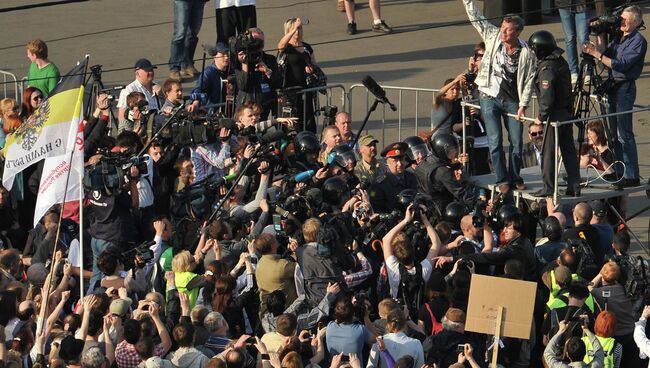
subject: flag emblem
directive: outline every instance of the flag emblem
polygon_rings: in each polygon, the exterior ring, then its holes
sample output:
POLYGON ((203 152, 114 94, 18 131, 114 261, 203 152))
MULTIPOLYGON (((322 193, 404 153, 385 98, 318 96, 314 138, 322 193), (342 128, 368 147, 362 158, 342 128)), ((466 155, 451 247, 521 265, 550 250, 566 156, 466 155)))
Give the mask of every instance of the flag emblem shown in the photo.
POLYGON ((44 124, 48 119, 50 111, 50 105, 48 100, 45 100, 33 114, 28 118, 26 122, 19 127, 14 133, 17 143, 21 144, 22 148, 26 150, 31 150, 36 142, 41 133, 44 124))

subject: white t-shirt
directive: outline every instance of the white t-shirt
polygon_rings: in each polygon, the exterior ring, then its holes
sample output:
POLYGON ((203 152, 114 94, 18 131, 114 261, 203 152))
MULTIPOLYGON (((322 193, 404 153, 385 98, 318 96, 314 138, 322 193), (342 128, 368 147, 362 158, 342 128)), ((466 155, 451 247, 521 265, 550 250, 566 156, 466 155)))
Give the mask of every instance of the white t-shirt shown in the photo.
MULTIPOLYGON (((389 257, 386 261, 386 265, 387 275, 391 292, 392 298, 397 298, 398 294, 400 281, 399 264, 397 259, 394 255, 389 257)), ((422 276, 425 283, 427 282, 430 276, 433 269, 432 265, 428 259, 424 259, 420 263, 422 267, 422 276)), ((410 274, 413 275, 416 273, 416 267, 406 271, 410 274)))
MULTIPOLYGON (((119 108, 128 109, 127 100, 127 96, 132 92, 139 92, 143 93, 146 97, 148 102, 148 106, 149 110, 154 109, 160 111, 161 109, 158 103, 158 98, 151 92, 150 92, 136 80, 131 83, 121 90, 117 106, 119 108)), ((157 85, 154 82, 153 85, 157 85)))
POLYGON ((141 156, 146 160, 147 166, 147 174, 141 174, 140 178, 137 183, 138 192, 139 198, 139 208, 143 208, 147 207, 152 206, 154 202, 153 183, 153 161, 148 154, 141 156))
POLYGON ((239 7, 252 5, 255 6, 256 4, 256 0, 215 0, 215 8, 218 9, 222 9, 235 6, 235 7, 239 7))
POLYGON ((68 259, 70 263, 73 267, 77 267, 82 268, 82 260, 80 256, 80 245, 79 241, 75 238, 71 242, 69 246, 68 253, 68 259))

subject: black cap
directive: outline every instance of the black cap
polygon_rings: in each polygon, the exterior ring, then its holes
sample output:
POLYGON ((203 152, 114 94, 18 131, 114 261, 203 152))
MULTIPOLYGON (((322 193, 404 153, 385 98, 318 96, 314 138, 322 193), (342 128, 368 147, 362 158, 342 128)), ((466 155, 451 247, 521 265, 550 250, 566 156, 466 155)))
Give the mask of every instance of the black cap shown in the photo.
POLYGON ((206 45, 203 46, 206 53, 212 57, 216 56, 218 54, 216 53, 224 54, 228 54, 229 50, 228 46, 224 43, 223 42, 219 42, 215 44, 217 45, 216 46, 206 45))
POLYGON ((140 58, 142 59, 137 60, 134 66, 135 70, 141 69, 147 71, 152 71, 152 70, 157 68, 156 66, 152 64, 149 60, 145 58, 140 58))
POLYGON ((65 361, 63 362, 68 362, 78 360, 83 350, 84 346, 84 341, 79 339, 74 338, 74 336, 69 335, 62 340, 60 344, 59 357, 65 361))
POLYGON ((407 144, 403 142, 395 142, 385 147, 382 151, 380 156, 387 158, 397 158, 406 155, 408 148, 409 148, 407 144))
POLYGON ((598 200, 595 200, 589 203, 591 208, 592 208, 593 214, 594 216, 599 217, 603 217, 607 215, 607 206, 602 201, 598 200))

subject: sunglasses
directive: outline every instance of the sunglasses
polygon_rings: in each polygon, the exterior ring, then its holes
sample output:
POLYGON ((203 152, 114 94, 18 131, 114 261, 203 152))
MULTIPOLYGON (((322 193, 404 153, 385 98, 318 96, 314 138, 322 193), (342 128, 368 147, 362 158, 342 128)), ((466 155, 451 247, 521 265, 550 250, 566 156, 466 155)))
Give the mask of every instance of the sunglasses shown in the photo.
POLYGON ((43 98, 43 96, 38 95, 36 96, 32 96, 32 100, 36 101, 37 100, 42 100, 43 98))
POLYGON ((542 136, 543 134, 543 132, 532 132, 529 134, 533 137, 542 136))
POLYGON ((475 53, 474 56, 475 59, 482 59, 484 55, 484 53, 475 53))

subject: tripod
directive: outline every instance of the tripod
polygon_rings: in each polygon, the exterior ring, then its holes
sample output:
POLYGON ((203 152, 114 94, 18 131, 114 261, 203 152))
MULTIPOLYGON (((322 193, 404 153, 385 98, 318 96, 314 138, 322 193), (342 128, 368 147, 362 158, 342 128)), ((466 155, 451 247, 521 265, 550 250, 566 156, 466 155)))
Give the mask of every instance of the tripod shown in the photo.
MULTIPOLYGON (((92 78, 92 83, 89 91, 88 98, 85 104, 86 107, 85 116, 90 116, 95 108, 96 106, 96 101, 98 96, 106 91, 101 79, 102 69, 102 65, 94 65, 90 67, 91 74, 85 82, 84 85, 86 85, 90 82, 90 78, 92 78)), ((108 109, 109 113, 108 136, 116 136, 118 131, 117 120, 114 115, 113 109, 110 105, 108 109)), ((108 97, 112 100, 111 96, 108 97)))

